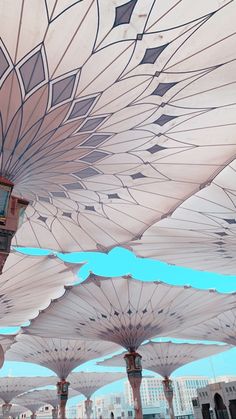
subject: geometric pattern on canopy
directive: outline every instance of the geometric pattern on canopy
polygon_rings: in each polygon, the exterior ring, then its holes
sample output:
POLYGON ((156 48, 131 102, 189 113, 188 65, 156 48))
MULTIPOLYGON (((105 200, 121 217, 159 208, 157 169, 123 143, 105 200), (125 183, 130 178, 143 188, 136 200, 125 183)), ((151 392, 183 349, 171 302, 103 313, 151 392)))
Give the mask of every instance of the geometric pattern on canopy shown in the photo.
POLYGON ((3 270, 3 274, 0 277, 0 327, 17 326, 24 323, 37 315, 39 310, 43 309, 49 305, 51 299, 56 298, 62 295, 64 291, 64 285, 74 283, 76 278, 67 266, 57 258, 48 256, 44 257, 36 256, 29 256, 19 253, 11 253, 7 259, 3 270))
POLYGON ((227 343, 231 345, 236 346, 236 310, 232 309, 224 312, 216 317, 206 321, 202 321, 201 325, 196 325, 189 329, 187 328, 179 333, 179 337, 189 339, 195 339, 199 340, 206 339, 204 340, 223 342, 227 343))
MULTIPOLYGON (((188 363, 223 352, 232 348, 228 345, 216 345, 196 344, 184 343, 162 342, 150 342, 140 346, 138 351, 142 358, 142 364, 143 368, 151 370, 165 377, 168 377, 177 369, 188 363)), ((125 366, 124 353, 116 355, 97 364, 103 366, 121 367, 125 366)))
MULTIPOLYGON (((23 400, 25 397, 27 401, 34 400, 41 401, 45 404, 50 404, 55 409, 58 405, 58 397, 57 390, 51 389, 46 389, 38 390, 34 390, 23 394, 23 395, 19 396, 15 399, 13 400, 16 400, 20 402, 21 396, 23 400)), ((74 397, 79 395, 79 392, 76 391, 71 388, 69 388, 69 397, 74 397)))
POLYGON ((92 395, 92 394, 100 388, 113 382, 113 381, 117 381, 125 378, 125 373, 113 372, 74 372, 69 375, 68 380, 70 383, 70 387, 77 391, 81 392, 88 400, 92 395))
POLYGON ((218 272, 224 274, 231 274, 235 275, 236 269, 236 159, 232 163, 222 170, 210 185, 185 201, 182 205, 178 207, 170 217, 162 220, 150 227, 140 239, 131 243, 131 247, 138 256, 154 258, 166 262, 191 268, 218 272))
POLYGON ((27 208, 25 221, 14 242, 24 246, 42 247, 65 251, 107 249, 138 237, 151 225, 169 214, 187 198, 201 188, 225 166, 236 152, 235 135, 235 117, 236 111, 234 87, 236 79, 235 46, 235 2, 224 2, 199 0, 190 8, 188 0, 163 2, 161 6, 157 0, 105 0, 63 1, 49 0, 19 1, 9 6, 7 0, 0 0, 1 14, 0 74, 1 148, 1 174, 15 182, 15 193, 30 199, 31 205, 27 208))
POLYGON ((55 377, 0 377, 0 398, 3 399, 4 403, 10 403, 12 399, 21 394, 30 390, 34 388, 41 387, 54 384, 55 380, 55 377))
POLYGON ((73 369, 90 360, 104 356, 115 351, 119 350, 119 346, 108 342, 99 341, 93 342, 79 339, 75 340, 60 339, 54 338, 43 338, 22 334, 17 337, 16 342, 8 352, 6 359, 10 361, 18 361, 35 363, 50 369, 55 372, 60 379, 66 379, 68 375, 73 369))
POLYGON ((236 306, 236 296, 232 294, 220 294, 215 291, 195 289, 190 287, 175 286, 159 282, 145 282, 127 277, 108 278, 91 275, 87 280, 80 284, 68 288, 63 297, 52 302, 37 318, 33 319, 29 327, 24 328, 24 333, 45 337, 60 337, 73 339, 82 337, 93 340, 103 340, 117 343, 128 350, 137 349, 143 341, 156 336, 171 336, 171 333, 199 323, 218 314, 223 311, 236 306))

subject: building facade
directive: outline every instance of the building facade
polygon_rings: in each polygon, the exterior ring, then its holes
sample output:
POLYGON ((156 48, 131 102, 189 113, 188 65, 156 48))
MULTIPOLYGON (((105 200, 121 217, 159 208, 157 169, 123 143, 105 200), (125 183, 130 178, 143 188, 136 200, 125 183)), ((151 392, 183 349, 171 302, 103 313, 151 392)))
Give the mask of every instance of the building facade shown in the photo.
POLYGON ((236 419, 236 380, 234 381, 221 381, 214 383, 209 384, 197 390, 197 397, 193 397, 192 401, 194 412, 194 419, 236 419))

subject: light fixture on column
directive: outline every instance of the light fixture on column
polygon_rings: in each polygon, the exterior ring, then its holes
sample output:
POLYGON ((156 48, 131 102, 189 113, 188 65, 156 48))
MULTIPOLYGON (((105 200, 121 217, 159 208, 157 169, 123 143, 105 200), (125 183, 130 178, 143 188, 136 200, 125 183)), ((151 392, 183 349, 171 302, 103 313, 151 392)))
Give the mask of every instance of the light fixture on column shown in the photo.
POLYGON ((22 220, 25 210, 28 205, 28 201, 24 200, 24 199, 13 196, 12 192, 14 185, 12 182, 0 176, 0 274, 1 274, 5 262, 10 252, 10 248, 12 239, 18 228, 22 220))
POLYGON ((142 380, 142 368, 141 359, 142 359, 141 355, 136 352, 131 350, 131 351, 125 354, 124 358, 126 363, 126 367, 128 379, 132 389, 133 395, 134 404, 135 416, 136 419, 140 419, 143 417, 142 414, 142 408, 140 392, 140 388, 142 380))
POLYGON ((66 405, 68 398, 68 392, 70 383, 68 382, 64 379, 63 379, 57 383, 57 391, 59 403, 59 418, 61 419, 65 419, 65 415, 66 405))

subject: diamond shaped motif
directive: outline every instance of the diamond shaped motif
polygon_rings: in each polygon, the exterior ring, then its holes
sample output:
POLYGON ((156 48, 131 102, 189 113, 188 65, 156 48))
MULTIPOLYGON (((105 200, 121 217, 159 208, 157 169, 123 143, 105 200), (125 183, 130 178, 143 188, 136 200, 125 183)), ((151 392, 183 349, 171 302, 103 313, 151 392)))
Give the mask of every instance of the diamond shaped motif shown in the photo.
POLYGON ((68 212, 64 212, 63 211, 62 216, 70 218, 72 218, 72 213, 68 212))
POLYGON ((38 219, 39 220, 45 223, 47 219, 47 217, 39 216, 38 219))
POLYGON ((234 219, 224 219, 224 221, 225 221, 229 224, 236 224, 236 220, 234 219))
POLYGON ((154 120, 154 123, 159 125, 162 126, 169 122, 170 121, 178 117, 176 116, 166 115, 165 114, 161 115, 155 122, 154 120))
POLYGON ((88 168, 80 170, 80 171, 73 173, 74 175, 79 177, 79 178, 83 179, 94 176, 100 174, 100 172, 99 172, 95 169, 91 167, 88 167, 88 168))
POLYGON ((110 135, 100 134, 95 134, 91 136, 89 136, 91 137, 82 144, 83 146, 96 147, 99 145, 103 142, 110 137, 110 135))
POLYGON ((97 161, 102 159, 108 156, 108 154, 104 152, 98 151, 94 151, 81 158, 80 160, 88 163, 92 163, 97 162, 97 161))
POLYGON ((83 126, 81 127, 79 131, 81 132, 88 131, 92 131, 96 129, 106 118, 107 117, 97 117, 95 118, 91 118, 87 119, 83 126))
POLYGON ((9 67, 9 64, 7 59, 1 47, 0 48, 0 78, 1 78, 9 67))
POLYGON ((147 177, 140 172, 134 174, 133 175, 132 173, 131 178, 135 180, 136 179, 144 178, 147 177))
POLYGON ((108 194, 108 198, 111 199, 120 199, 119 195, 116 193, 112 193, 114 194, 108 194))
POLYGON ((166 92, 177 84, 176 82, 171 82, 173 83, 159 83, 157 87, 153 92, 152 95, 157 95, 163 97, 166 92))
POLYGON ((157 144, 153 146, 146 150, 149 152, 152 154, 153 154, 160 151, 165 150, 166 148, 161 146, 157 144))
POLYGON ((52 85, 52 97, 51 106, 54 106, 65 101, 66 100, 70 99, 73 91, 76 78, 76 75, 72 75, 65 78, 55 82, 52 85))
POLYGON ((95 101, 96 97, 91 97, 93 98, 87 98, 79 101, 75 103, 68 118, 69 120, 72 119, 86 115, 95 101))
POLYGON ((94 211, 95 211, 95 207, 93 206, 85 206, 85 210, 94 211))
POLYGON ((42 202, 50 203, 50 199, 46 197, 40 197, 39 195, 38 199, 42 202))
POLYGON ((62 198, 66 198, 67 197, 65 193, 66 192, 60 191, 56 191, 58 192, 51 192, 52 196, 55 197, 62 198))
POLYGON ((120 6, 116 7, 116 12, 115 19, 113 27, 115 27, 122 24, 126 24, 130 22, 131 17, 135 6, 137 2, 137 0, 130 0, 130 1, 120 6))
POLYGON ((43 81, 45 80, 45 76, 44 65, 42 54, 40 50, 39 50, 20 66, 19 70, 21 75, 24 87, 26 93, 30 92, 33 89, 43 81))
POLYGON ((83 186, 78 182, 74 183, 62 185, 68 190, 76 190, 83 189, 83 186))
POLYGON ((144 56, 140 64, 154 64, 157 59, 159 56, 165 49, 169 44, 167 44, 154 48, 148 48, 145 52, 144 56))

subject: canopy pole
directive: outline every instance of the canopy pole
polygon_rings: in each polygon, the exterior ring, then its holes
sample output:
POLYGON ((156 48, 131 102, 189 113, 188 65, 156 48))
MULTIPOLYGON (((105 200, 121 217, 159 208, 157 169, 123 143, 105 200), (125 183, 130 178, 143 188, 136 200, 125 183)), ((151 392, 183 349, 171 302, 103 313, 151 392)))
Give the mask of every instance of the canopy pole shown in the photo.
POLYGON ((36 413, 34 411, 30 417, 32 419, 36 419, 36 413))
POLYGON ((10 410, 12 406, 12 404, 8 403, 6 403, 2 405, 2 409, 3 419, 8 419, 10 415, 10 410))
POLYGON ((124 358, 126 363, 126 368, 129 382, 131 386, 133 394, 134 405, 135 415, 135 419, 143 419, 142 406, 140 390, 142 379, 142 370, 141 359, 142 359, 141 355, 136 352, 131 350, 131 351, 126 354, 125 354, 124 358))
POLYGON ((56 407, 53 408, 51 414, 52 412, 52 419, 58 419, 58 408, 57 407, 55 408, 56 407))
POLYGON ((165 397, 167 401, 168 402, 170 419, 175 419, 174 411, 173 406, 173 390, 172 381, 169 377, 165 377, 163 381, 162 381, 164 393, 165 397))
POLYGON ((59 418, 62 419, 66 419, 66 405, 68 398, 68 391, 70 383, 65 380, 66 379, 60 379, 62 380, 57 383, 57 391, 59 402, 59 418))
POLYGON ((92 403, 93 403, 91 399, 89 397, 85 400, 84 404, 85 402, 85 410, 86 418, 89 419, 91 418, 92 414, 92 403))

